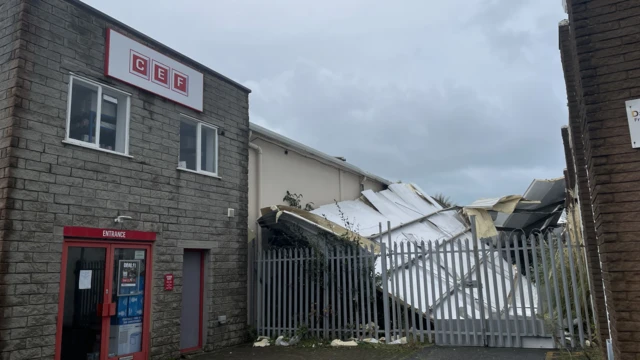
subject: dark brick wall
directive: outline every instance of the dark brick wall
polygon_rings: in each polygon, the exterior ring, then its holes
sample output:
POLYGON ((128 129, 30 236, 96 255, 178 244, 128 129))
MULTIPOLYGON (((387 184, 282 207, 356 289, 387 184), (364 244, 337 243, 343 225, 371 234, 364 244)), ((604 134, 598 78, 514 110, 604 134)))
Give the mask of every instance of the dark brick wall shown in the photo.
POLYGON ((582 136, 583 154, 576 150, 576 158, 584 158, 586 171, 582 185, 589 189, 592 213, 598 247, 602 264, 602 279, 604 283, 608 311, 611 322, 611 335, 616 359, 638 359, 640 355, 640 232, 640 151, 631 147, 624 101, 640 97, 640 0, 570 0, 569 5, 569 33, 570 45, 575 56, 573 63, 577 109, 576 130, 582 136))
MULTIPOLYGON (((594 313, 596 317, 595 327, 596 326, 595 336, 597 337, 598 343, 603 344, 609 337, 608 325, 604 297, 604 290, 602 284, 602 279, 595 228, 594 224, 589 195, 589 190, 586 184, 586 171, 584 167, 584 159, 578 159, 581 166, 579 178, 576 173, 577 167, 573 167, 573 175, 570 171, 565 170, 566 178, 571 179, 566 182, 572 184, 571 193, 567 195, 567 206, 576 206, 579 208, 582 236, 584 240, 587 259, 587 267, 589 278, 589 287, 594 313)), ((571 127, 562 127, 562 137, 565 149, 565 155, 567 159, 567 166, 574 166, 574 154, 576 149, 582 149, 582 144, 581 137, 578 138, 579 144, 575 143, 570 135, 571 127)), ((570 109, 570 117, 572 112, 570 109)))
POLYGON ((559 29, 559 42, 565 78, 569 112, 569 126, 562 129, 562 137, 565 148, 565 155, 569 174, 573 174, 573 181, 576 199, 580 208, 583 235, 587 252, 587 263, 590 280, 589 286, 592 295, 594 311, 597 316, 596 331, 600 345, 604 343, 605 339, 609 338, 608 321, 607 319, 598 246, 596 234, 585 162, 582 129, 580 121, 577 91, 576 87, 575 66, 576 60, 568 25, 562 25, 559 29))
POLYGON ((200 240, 210 248, 207 283, 208 299, 207 349, 236 344, 244 340, 246 329, 248 114, 248 92, 201 66, 166 50, 156 43, 94 11, 72 1, 54 0, 5 1, 0 8, 0 124, 4 131, 0 146, 0 163, 2 167, 2 248, 0 283, 1 296, 0 359, 53 358, 64 225, 115 228, 113 220, 118 214, 132 216, 134 220, 125 222, 122 228, 158 232, 154 250, 151 349, 151 359, 176 358, 179 354, 179 329, 183 243, 200 240), (204 73, 204 113, 198 113, 103 75, 105 31, 109 26, 204 73), (130 158, 63 144, 70 72, 105 83, 131 93, 130 158), (219 171, 220 179, 176 170, 179 150, 179 116, 180 112, 217 126, 225 133, 219 137, 219 171), (163 292, 162 277, 169 271, 176 276, 175 292, 163 292), (227 208, 236 208, 236 216, 230 219, 226 217, 227 208), (218 315, 227 315, 228 322, 223 325, 217 322, 218 315))

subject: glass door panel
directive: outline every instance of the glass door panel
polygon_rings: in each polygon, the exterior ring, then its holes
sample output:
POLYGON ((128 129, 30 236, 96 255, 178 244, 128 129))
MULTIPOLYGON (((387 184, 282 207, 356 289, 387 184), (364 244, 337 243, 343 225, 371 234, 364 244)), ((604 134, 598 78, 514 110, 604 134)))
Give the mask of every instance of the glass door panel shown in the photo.
POLYGON ((99 360, 103 334, 102 318, 99 311, 103 303, 105 280, 107 247, 68 246, 67 253, 66 268, 64 282, 64 295, 62 326, 61 359, 68 360, 99 360))
POLYGON ((109 343, 108 358, 120 358, 126 355, 132 355, 131 360, 138 357, 134 355, 141 356, 143 340, 144 309, 145 293, 145 284, 147 248, 127 248, 114 245, 113 250, 113 273, 110 280, 112 289, 111 296, 111 301, 116 310, 109 319, 109 343))

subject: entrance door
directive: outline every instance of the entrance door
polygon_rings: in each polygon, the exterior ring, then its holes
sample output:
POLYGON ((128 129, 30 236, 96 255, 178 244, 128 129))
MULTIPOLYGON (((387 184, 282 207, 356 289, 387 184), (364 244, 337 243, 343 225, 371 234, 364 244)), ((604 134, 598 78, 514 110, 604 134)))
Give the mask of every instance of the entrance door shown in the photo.
POLYGON ((145 290, 150 289, 144 280, 150 268, 149 254, 150 245, 80 242, 70 241, 64 243, 63 254, 63 267, 61 273, 61 297, 57 333, 56 359, 73 360, 140 360, 145 359, 148 339, 146 337, 148 324, 145 303, 145 290))
POLYGON ((110 313, 109 325, 108 359, 127 359, 140 360, 145 359, 143 352, 148 340, 144 335, 144 319, 149 315, 145 313, 145 282, 147 271, 147 258, 148 248, 135 245, 112 245, 111 250, 111 259, 113 271, 110 278, 112 290, 110 298, 111 304, 115 307, 115 311, 110 313))
POLYGON ((104 301, 107 267, 108 245, 101 245, 86 244, 82 245, 68 245, 63 253, 63 261, 61 295, 64 299, 62 307, 62 317, 58 319, 58 334, 61 334, 60 349, 57 359, 82 360, 98 360, 101 352, 102 344, 104 337, 104 320, 99 314, 99 310, 104 301))
POLYGON ((181 332, 180 347, 182 352, 194 351, 202 348, 203 307, 204 265, 204 251, 198 250, 185 250, 183 258, 182 295, 181 326, 181 332))

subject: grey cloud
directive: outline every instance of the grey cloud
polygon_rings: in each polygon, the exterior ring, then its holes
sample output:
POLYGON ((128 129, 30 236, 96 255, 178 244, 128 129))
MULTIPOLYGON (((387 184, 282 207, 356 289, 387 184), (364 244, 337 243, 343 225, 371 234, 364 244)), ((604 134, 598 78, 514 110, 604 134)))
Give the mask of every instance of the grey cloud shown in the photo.
POLYGON ((278 77, 277 85, 273 80, 246 84, 254 88, 252 111, 267 119, 267 125, 273 123, 286 134, 333 155, 342 155, 368 170, 391 178, 432 184, 428 191, 442 191, 432 179, 454 177, 461 186, 451 189, 453 195, 463 201, 469 201, 478 196, 492 196, 522 192, 532 177, 547 176, 544 167, 562 164, 562 149, 558 140, 558 128, 550 130, 539 125, 556 114, 546 110, 549 106, 544 102, 537 101, 541 94, 550 93, 550 87, 542 81, 530 82, 527 87, 509 89, 505 93, 503 106, 495 106, 486 102, 471 88, 464 86, 405 90, 392 85, 380 88, 370 87, 366 82, 333 73, 307 61, 298 63, 294 70, 278 77), (491 187, 495 181, 505 182, 504 176, 514 169, 519 170, 542 168, 540 174, 529 173, 527 178, 505 186, 491 187), (473 175, 484 176, 487 171, 495 172, 494 179, 472 180, 473 175), (288 91, 275 91, 279 96, 273 96, 272 88, 288 91))

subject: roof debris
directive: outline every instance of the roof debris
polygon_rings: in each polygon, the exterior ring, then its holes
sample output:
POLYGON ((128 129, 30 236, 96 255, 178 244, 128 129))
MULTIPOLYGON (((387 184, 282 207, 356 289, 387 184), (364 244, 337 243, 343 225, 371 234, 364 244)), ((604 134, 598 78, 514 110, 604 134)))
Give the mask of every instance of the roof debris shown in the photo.
MULTIPOLYGON (((406 283, 416 289, 418 280, 431 275, 429 271, 431 264, 438 274, 433 274, 438 290, 442 284, 443 294, 428 293, 421 300, 416 293, 408 297, 402 283, 398 289, 390 289, 390 294, 402 303, 415 307, 428 317, 437 312, 440 319, 465 317, 475 311, 478 318, 480 306, 471 306, 480 302, 479 290, 475 288, 454 291, 462 279, 471 282, 477 281, 475 268, 486 261, 490 277, 504 278, 504 291, 516 297, 518 303, 523 292, 526 311, 520 308, 515 310, 507 303, 498 308, 485 302, 485 306, 492 314, 505 312, 531 315, 537 305, 537 294, 529 295, 528 279, 523 277, 524 289, 516 291, 514 284, 518 284, 519 271, 502 258, 499 252, 487 252, 479 256, 481 262, 477 264, 470 250, 473 246, 470 224, 459 207, 444 208, 414 184, 390 184, 387 190, 376 192, 364 190, 359 199, 322 206, 310 212, 285 206, 276 206, 262 210, 263 215, 258 221, 262 227, 290 231, 292 224, 302 229, 311 241, 322 241, 321 237, 315 236, 320 230, 337 236, 347 233, 346 239, 353 239, 368 247, 374 244, 376 253, 380 253, 380 244, 384 242, 390 249, 408 242, 417 243, 418 247, 438 244, 440 251, 449 250, 440 254, 442 260, 426 259, 426 267, 422 267, 422 262, 405 254, 396 268, 387 270, 408 276, 412 271, 414 284, 406 283), (450 253, 452 248, 458 251, 463 250, 462 274, 447 263, 444 259, 459 255, 450 253), (463 304, 462 297, 466 297, 467 308, 451 306, 455 303, 463 304), (445 312, 450 306, 454 308, 453 313, 445 312), (453 296, 458 293, 458 300, 453 296), (453 281, 456 270, 458 274, 453 281)), ((473 204, 466 208, 486 211, 515 211, 521 203, 522 196, 510 196, 473 204)), ((484 300, 488 295, 494 298, 493 289, 484 288, 484 300)), ((379 258, 376 263, 376 272, 382 272, 382 262, 379 258)), ((449 258, 449 264, 458 263, 449 258)), ((501 285, 497 291, 502 292, 501 285)), ((480 239, 477 244, 480 249, 480 239)))

